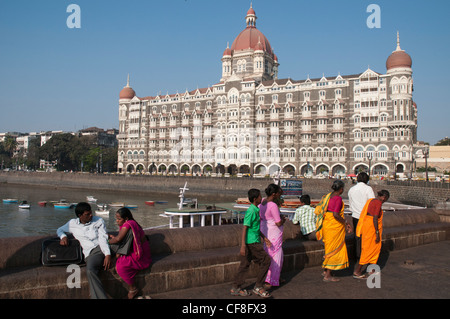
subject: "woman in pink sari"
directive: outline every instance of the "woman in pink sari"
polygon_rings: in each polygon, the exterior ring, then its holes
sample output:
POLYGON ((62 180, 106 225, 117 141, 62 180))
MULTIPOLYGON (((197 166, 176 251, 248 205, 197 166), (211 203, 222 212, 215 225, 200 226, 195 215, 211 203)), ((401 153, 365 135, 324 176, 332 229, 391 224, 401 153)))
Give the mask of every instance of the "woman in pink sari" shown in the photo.
POLYGON ((263 234, 268 238, 271 243, 271 247, 263 246, 271 258, 271 265, 268 271, 266 279, 266 283, 267 288, 280 285, 280 275, 283 263, 283 257, 284 257, 282 248, 283 238, 283 226, 286 220, 285 218, 281 218, 279 208, 277 204, 282 193, 281 187, 275 184, 271 184, 266 188, 265 192, 267 196, 260 206, 261 227, 260 229, 263 234))
POLYGON ((138 289, 135 284, 135 276, 139 270, 147 269, 151 263, 150 245, 141 226, 135 221, 129 209, 124 207, 118 210, 116 214, 116 223, 120 228, 118 236, 110 236, 109 243, 114 244, 120 243, 126 236, 130 230, 132 233, 132 244, 128 254, 126 255, 121 255, 117 254, 116 270, 119 275, 129 286, 128 298, 132 299, 138 294, 138 289))

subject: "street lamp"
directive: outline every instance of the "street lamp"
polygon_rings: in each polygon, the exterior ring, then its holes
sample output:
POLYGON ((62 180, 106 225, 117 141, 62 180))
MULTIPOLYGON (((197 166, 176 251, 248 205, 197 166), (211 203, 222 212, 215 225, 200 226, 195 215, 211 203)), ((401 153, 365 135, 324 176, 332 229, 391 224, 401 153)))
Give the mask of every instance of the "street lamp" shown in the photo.
POLYGON ((370 151, 367 155, 368 161, 369 159, 369 167, 368 174, 370 177, 371 173, 371 161, 373 157, 373 155, 370 151))
POLYGON ((429 149, 427 148, 426 147, 423 153, 423 154, 425 158, 425 166, 426 180, 428 183, 429 179, 428 174, 428 169, 427 160, 429 153, 429 149))
POLYGON ((396 178, 397 172, 397 164, 398 156, 395 155, 395 152, 393 157, 394 163, 394 180, 398 179, 396 178))

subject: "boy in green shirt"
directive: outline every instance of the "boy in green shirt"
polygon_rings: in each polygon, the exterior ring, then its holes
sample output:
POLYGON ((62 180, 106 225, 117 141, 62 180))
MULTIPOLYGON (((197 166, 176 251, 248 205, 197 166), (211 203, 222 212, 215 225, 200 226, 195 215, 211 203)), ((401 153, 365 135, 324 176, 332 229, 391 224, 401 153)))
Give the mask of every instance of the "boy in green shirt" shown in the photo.
POLYGON ((252 260, 259 265, 255 287, 253 292, 264 298, 270 297, 270 295, 263 287, 266 276, 271 263, 270 257, 266 252, 261 241, 262 237, 268 247, 272 246, 270 242, 260 231, 260 218, 258 205, 261 203, 261 192, 257 189, 250 189, 248 192, 248 197, 251 203, 245 214, 244 220, 240 253, 241 262, 234 282, 231 290, 231 294, 237 296, 249 296, 251 293, 241 287, 245 281, 245 276, 248 270, 252 260))

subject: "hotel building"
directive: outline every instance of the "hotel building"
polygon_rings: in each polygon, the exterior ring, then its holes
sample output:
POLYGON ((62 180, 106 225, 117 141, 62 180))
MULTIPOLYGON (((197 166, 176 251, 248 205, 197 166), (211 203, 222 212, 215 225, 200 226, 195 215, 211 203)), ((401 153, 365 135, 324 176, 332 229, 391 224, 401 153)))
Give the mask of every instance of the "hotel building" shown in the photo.
POLYGON ((417 107, 413 100, 412 58, 400 47, 399 37, 397 33, 397 46, 387 59, 385 75, 368 69, 359 74, 324 76, 320 78, 297 80, 290 78, 278 79, 279 61, 268 40, 256 27, 256 13, 251 7, 247 12, 245 28, 225 50, 222 59, 222 74, 218 83, 209 87, 173 94, 139 97, 130 86, 129 78, 125 87, 120 92, 119 99, 118 172, 132 172, 174 174, 184 173, 193 174, 227 173, 232 174, 273 174, 279 170, 292 176, 321 175, 341 176, 365 170, 374 175, 391 175, 395 173, 409 173, 413 168, 413 145, 417 140, 417 107))

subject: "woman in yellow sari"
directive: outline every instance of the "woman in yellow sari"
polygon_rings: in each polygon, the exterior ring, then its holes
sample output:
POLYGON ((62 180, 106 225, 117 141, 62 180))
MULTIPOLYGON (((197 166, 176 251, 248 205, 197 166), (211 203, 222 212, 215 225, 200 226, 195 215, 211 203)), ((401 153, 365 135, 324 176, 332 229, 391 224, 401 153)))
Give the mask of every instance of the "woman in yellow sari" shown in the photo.
POLYGON ((376 264, 380 254, 382 244, 381 239, 383 228, 382 223, 383 217, 382 204, 388 200, 390 195, 387 190, 382 190, 378 193, 378 197, 374 199, 369 199, 366 203, 361 213, 356 232, 356 236, 361 238, 361 256, 358 264, 352 276, 357 279, 366 279, 367 275, 362 274, 362 267, 369 264, 376 264))
POLYGON ((341 195, 343 193, 345 184, 340 180, 336 180, 331 187, 333 192, 323 196, 320 203, 316 206, 315 213, 317 215, 316 230, 316 238, 324 242, 325 252, 322 268, 324 268, 323 281, 328 282, 336 282, 340 280, 331 275, 331 270, 338 270, 347 268, 349 266, 347 250, 345 242, 346 231, 350 233, 350 225, 345 221, 344 214, 344 204, 341 195))

